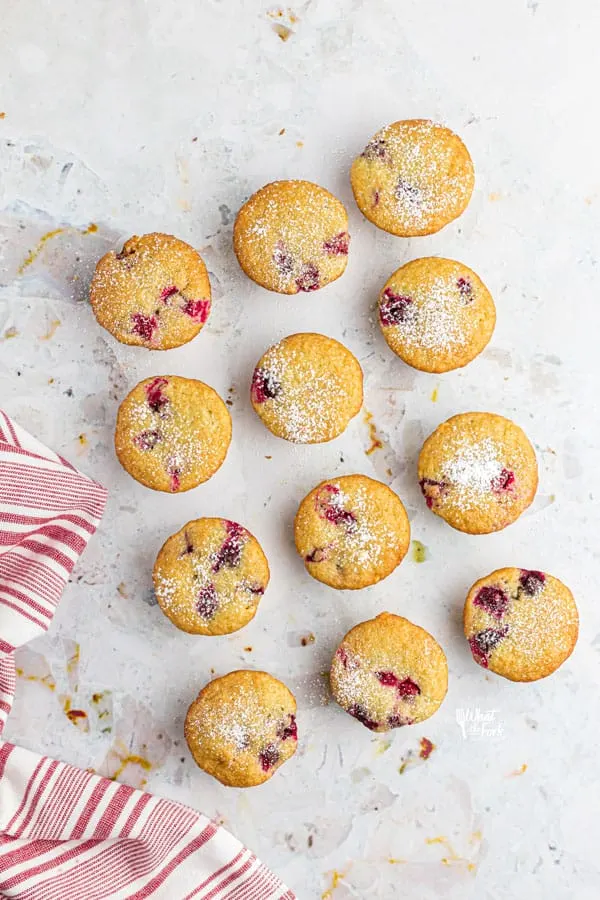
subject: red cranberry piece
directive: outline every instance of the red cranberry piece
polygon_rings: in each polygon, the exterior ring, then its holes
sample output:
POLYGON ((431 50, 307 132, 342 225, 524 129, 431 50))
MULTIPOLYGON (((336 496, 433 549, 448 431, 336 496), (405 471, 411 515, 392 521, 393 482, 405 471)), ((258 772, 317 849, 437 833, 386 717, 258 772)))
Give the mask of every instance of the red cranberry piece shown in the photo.
POLYGON ((145 430, 134 438, 133 441, 134 445, 139 449, 145 451, 151 451, 162 438, 161 432, 157 430, 145 430))
POLYGON ((190 536, 187 530, 184 534, 185 544, 185 548, 182 553, 179 554, 179 558, 182 558, 194 552, 194 547, 190 536))
POLYGON ((324 251, 329 255, 347 255, 349 251, 349 245, 350 237, 348 232, 341 232, 332 238, 324 242, 323 247, 324 251))
POLYGON ((281 726, 276 735, 283 741, 289 739, 298 740, 298 733, 296 719, 294 715, 290 715, 288 723, 281 726))
POLYGON ((389 717, 387 721, 389 728, 395 728, 413 724, 413 719, 403 717, 397 714, 394 714, 389 717))
POLYGON ((466 302, 472 301, 473 297, 473 288, 471 283, 469 279, 461 277, 457 280, 456 284, 460 294, 466 302))
POLYGON ((280 755, 278 750, 274 744, 269 744, 259 753, 259 760, 263 771, 267 772, 277 764, 280 758, 280 755))
POLYGON ((319 272, 317 268, 314 264, 304 264, 301 269, 299 277, 295 281, 298 292, 310 292, 318 289, 320 285, 319 282, 319 272))
POLYGON ((167 304, 168 299, 175 294, 179 293, 178 289, 175 285, 171 285, 166 287, 162 290, 160 295, 160 299, 163 303, 167 304))
POLYGON ((251 387, 251 394, 252 398, 255 403, 263 403, 278 396, 282 389, 281 384, 273 374, 261 368, 256 368, 254 372, 251 387))
POLYGON ((132 268, 134 264, 136 251, 133 249, 129 249, 127 252, 124 247, 120 252, 115 254, 116 259, 123 263, 124 267, 128 269, 132 268))
POLYGON ((370 730, 375 730, 379 727, 378 723, 370 718, 366 709, 360 704, 356 703, 348 708, 347 712, 355 718, 370 730))
POLYGON ((400 178, 396 186, 395 195, 398 200, 413 205, 420 203, 422 195, 420 189, 416 186, 400 178))
POLYGON ((421 748, 419 754, 420 758, 427 760, 435 748, 435 746, 431 740, 425 737, 421 737, 420 742, 421 748))
POLYGON ((226 523, 227 536, 220 549, 215 556, 212 569, 213 573, 218 573, 223 567, 234 568, 240 564, 245 537, 245 529, 236 523, 229 521, 226 523))
POLYGON ((373 195, 373 206, 377 206, 379 204, 380 198, 380 194, 379 190, 374 190, 373 195))
POLYGON ((519 582, 522 590, 527 594, 531 596, 534 596, 542 590, 546 577, 544 573, 540 571, 530 570, 522 570, 519 582))
POLYGON ((170 488, 171 492, 175 492, 179 490, 181 482, 180 480, 181 472, 179 468, 175 466, 171 466, 168 470, 168 473, 170 477, 170 488))
POLYGON ((183 313, 189 316, 190 318, 199 323, 204 324, 208 319, 211 307, 211 301, 207 299, 190 300, 192 299, 186 301, 182 309, 183 313))
POLYGON ((215 616, 218 608, 218 600, 216 590, 212 583, 201 588, 197 595, 196 602, 196 609, 198 613, 203 619, 210 620, 215 616))
POLYGON ((377 678, 382 685, 392 687, 396 690, 399 696, 404 699, 411 698, 421 693, 421 689, 412 679, 408 677, 401 680, 392 672, 386 671, 375 672, 377 678))
POLYGON ((148 404, 151 410, 162 415, 165 408, 169 404, 169 399, 163 394, 162 390, 168 383, 168 379, 161 377, 157 377, 145 388, 148 404))
POLYGON ((484 586, 478 592, 473 601, 474 605, 483 609, 490 615, 499 620, 502 618, 509 604, 509 597, 500 587, 484 586))
POLYGON ((426 478, 422 478, 419 483, 422 493, 426 501, 428 508, 432 510, 434 503, 442 498, 444 493, 448 486, 446 483, 426 478))
POLYGON ((363 157, 369 160, 380 159, 384 160, 387 155, 387 148, 386 141, 380 138, 377 138, 370 141, 365 147, 361 155, 363 157))
POLYGON ((515 476, 513 472, 505 468, 503 468, 499 474, 492 481, 492 491, 499 492, 510 490, 513 486, 515 482, 515 476))
POLYGON ((473 657, 478 664, 485 668, 488 668, 488 656, 508 633, 508 627, 506 624, 503 628, 499 629, 490 628, 482 630, 469 639, 469 643, 473 657))
POLYGON ((345 649, 340 646, 336 652, 336 656, 341 662, 344 668, 348 668, 348 655, 345 649))
POLYGON ((244 583, 242 586, 244 590, 245 590, 254 595, 261 596, 265 593, 265 589, 262 585, 244 583))
POLYGON ((337 526, 343 526, 348 533, 353 533, 357 527, 357 519, 354 513, 348 510, 336 508, 332 506, 325 512, 325 518, 337 526))
POLYGON ((273 261, 280 273, 286 276, 291 276, 294 269, 294 259, 292 255, 286 247, 283 241, 278 241, 273 252, 273 261))
POLYGON ((395 293, 388 287, 383 292, 381 304, 380 302, 379 313, 380 321, 383 326, 396 326, 407 320, 409 309, 413 301, 411 297, 399 295, 395 293))
POLYGON ((328 557, 328 548, 327 547, 323 548, 316 548, 310 553, 305 557, 305 562, 312 563, 319 563, 325 561, 328 557))
POLYGON ((151 342, 153 338, 154 333, 158 327, 158 318, 154 315, 148 316, 141 313, 134 313, 131 317, 133 323, 132 332, 141 336, 144 341, 151 342))
POLYGON ((348 510, 343 509, 336 498, 340 493, 339 488, 334 485, 325 485, 318 493, 315 502, 317 512, 319 516, 337 526, 343 526, 350 533, 354 532, 357 527, 357 519, 355 514, 348 510))

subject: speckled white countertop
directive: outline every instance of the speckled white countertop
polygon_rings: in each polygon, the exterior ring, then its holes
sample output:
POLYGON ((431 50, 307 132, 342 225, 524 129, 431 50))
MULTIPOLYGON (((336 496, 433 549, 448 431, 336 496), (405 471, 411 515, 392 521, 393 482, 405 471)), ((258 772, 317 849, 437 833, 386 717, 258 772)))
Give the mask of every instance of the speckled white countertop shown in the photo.
POLYGON ((598 279, 599 203, 597 93, 600 14, 593 0, 566 9, 561 0, 506 0, 502 3, 374 0, 308 0, 281 13, 252 0, 75 2, 4 4, 0 33, 0 402, 21 424, 110 488, 110 500, 100 531, 77 567, 49 634, 20 653, 18 693, 6 734, 9 739, 193 805, 222 820, 305 898, 596 899, 600 893, 596 824, 600 798, 598 699, 600 624, 594 591, 598 554, 598 279), (415 482, 416 454, 425 435, 450 414, 471 409, 495 410, 522 424, 538 450, 541 481, 536 503, 520 521, 500 534, 474 538, 454 532, 426 510, 415 482), (466 215, 434 237, 402 241, 363 221, 352 200, 347 176, 351 160, 378 126, 411 115, 441 119, 463 135, 476 163, 477 187, 466 215), (98 256, 132 232, 169 231, 198 246, 211 271, 215 308, 205 331, 189 346, 162 354, 121 346, 97 326, 85 300, 87 280, 98 256), (231 401, 235 437, 226 462, 211 482, 183 496, 159 496, 130 480, 114 459, 112 437, 117 402, 142 377, 166 372, 200 377, 231 401), (422 565, 411 557, 385 582, 359 593, 339 594, 311 580, 293 550, 292 518, 299 501, 320 479, 357 470, 391 483, 407 505, 415 538, 428 549, 422 565), (375 737, 328 701, 323 675, 337 642, 350 625, 384 609, 401 613, 434 633, 447 652, 451 673, 448 697, 438 714, 422 725, 375 737), (154 605, 150 575, 155 553, 167 535, 198 514, 239 519, 258 535, 269 557, 273 579, 255 620, 241 633, 215 640, 178 633, 154 605), (231 250, 231 219, 249 192, 280 176, 319 181, 348 204, 353 242, 345 277, 318 293, 289 298, 267 293, 242 276, 231 250), (465 370, 440 377, 416 373, 390 354, 373 319, 379 285, 405 260, 429 253, 458 258, 481 274, 498 302, 498 326, 488 350, 465 370), (460 632, 462 601, 473 580, 497 567, 513 564, 548 570, 573 587, 583 625, 576 653, 556 675, 536 685, 512 685, 475 667, 460 632), (211 675, 243 666, 265 668, 288 683, 298 696, 300 740, 297 756, 266 785, 245 792, 225 789, 193 766, 181 734, 187 704, 211 675), (366 374, 365 410, 339 440, 324 446, 292 446, 269 435, 251 409, 246 388, 254 363, 270 343, 297 330, 318 330, 344 341, 360 359, 366 374), (424 736, 436 745, 426 761, 418 756, 424 736), (76 726, 64 712, 70 708, 86 712, 76 726), (371 424, 384 446, 371 454, 371 424))

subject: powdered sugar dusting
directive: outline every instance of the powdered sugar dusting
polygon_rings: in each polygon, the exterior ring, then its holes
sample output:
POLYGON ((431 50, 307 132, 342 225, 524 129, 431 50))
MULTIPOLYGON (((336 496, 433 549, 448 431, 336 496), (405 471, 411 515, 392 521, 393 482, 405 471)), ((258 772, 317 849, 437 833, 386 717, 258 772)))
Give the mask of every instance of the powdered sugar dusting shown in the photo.
POLYGON ((258 366, 263 382, 279 386, 277 391, 270 391, 265 398, 269 402, 267 423, 272 418, 277 433, 289 441, 300 443, 318 442, 332 438, 344 428, 350 418, 358 412, 362 395, 361 385, 356 382, 363 379, 358 365, 347 349, 334 345, 338 354, 344 353, 355 363, 354 367, 329 366, 327 354, 333 343, 320 336, 298 335, 285 339, 272 347, 265 353, 258 366))
MULTIPOLYGON (((465 302, 454 278, 437 277, 434 281, 421 289, 411 292, 412 303, 406 305, 402 323, 394 327, 404 345, 408 347, 438 351, 455 349, 466 346, 471 338, 471 329, 465 326, 465 302)), ((381 304, 385 302, 382 296, 381 304)))
POLYGON ((443 474, 444 480, 449 482, 452 492, 453 502, 463 508, 468 508, 480 504, 483 497, 492 491, 494 483, 499 479, 504 467, 500 454, 501 449, 495 441, 488 437, 475 442, 466 440, 461 441, 445 464, 443 474))
POLYGON ((235 245, 242 264, 252 278, 260 272, 259 282, 282 293, 294 293, 315 290, 342 274, 345 267, 349 236, 347 232, 347 215, 340 201, 320 186, 301 181, 286 181, 266 185, 250 198, 242 211, 248 214, 237 218, 235 229, 235 245))
MULTIPOLYGON (((426 233, 429 225, 439 219, 451 219, 460 213, 468 201, 472 188, 472 167, 467 156, 463 165, 457 165, 458 138, 442 125, 428 120, 414 120, 393 123, 380 130, 371 140, 355 164, 366 180, 370 193, 365 193, 363 202, 372 203, 372 188, 375 187, 375 208, 383 204, 389 213, 393 213, 402 227, 426 233)), ((372 209, 363 211, 374 215, 372 209)))

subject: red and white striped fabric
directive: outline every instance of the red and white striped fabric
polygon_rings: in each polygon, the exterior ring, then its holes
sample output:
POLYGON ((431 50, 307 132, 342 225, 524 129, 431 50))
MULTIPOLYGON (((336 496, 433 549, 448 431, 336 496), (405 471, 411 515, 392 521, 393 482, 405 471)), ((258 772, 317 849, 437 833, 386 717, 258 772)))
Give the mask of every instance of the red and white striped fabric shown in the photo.
MULTIPOLYGON (((0 897, 24 900, 95 900, 147 898, 215 900, 294 900, 294 894, 247 849, 228 832, 194 810, 0 741, 0 897)), ((105 489, 34 439, 0 410, 0 735, 9 712, 16 685, 13 651, 47 629, 72 568, 101 520, 107 496, 105 489)))

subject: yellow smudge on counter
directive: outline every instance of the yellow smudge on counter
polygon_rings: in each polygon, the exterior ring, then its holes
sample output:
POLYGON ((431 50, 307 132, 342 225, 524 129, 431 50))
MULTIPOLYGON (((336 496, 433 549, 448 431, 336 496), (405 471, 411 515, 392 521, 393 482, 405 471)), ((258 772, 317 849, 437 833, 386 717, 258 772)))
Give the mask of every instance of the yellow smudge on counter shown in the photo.
POLYGON ((520 768, 509 773, 507 777, 516 777, 524 774, 526 771, 528 767, 526 763, 523 763, 520 767, 520 768))
POLYGON ((417 540, 413 540, 411 543, 412 547, 412 558, 414 562, 418 563, 422 563, 426 561, 428 555, 428 551, 426 546, 421 542, 417 540))
POLYGON ((24 680, 34 682, 38 682, 42 684, 52 691, 56 690, 56 683, 52 675, 49 673, 43 676, 34 675, 25 673, 23 669, 16 667, 16 675, 24 680))
POLYGON ((408 861, 406 860, 401 858, 389 857, 388 859, 388 863, 393 865, 398 864, 404 864, 408 861))
POLYGON ((392 741, 390 740, 380 740, 376 742, 375 749, 375 756, 383 755, 391 747, 392 741))
POLYGON ((4 119, 6 116, 6 112, 0 112, 0 119, 4 119))
POLYGON ((430 398, 433 403, 437 402, 439 394, 439 386, 436 386, 433 391, 430 398))
POLYGON ((129 595, 127 591, 126 584, 122 581, 117 587, 117 591, 121 597, 125 598, 123 599, 128 599, 129 595))
POLYGON ((377 433, 376 425, 373 421, 373 414, 366 410, 364 412, 364 421, 369 427, 369 431, 370 447, 364 452, 368 456, 377 450, 383 448, 383 444, 377 433))
POLYGON ((499 192, 490 192, 488 196, 489 203, 490 202, 496 202, 502 199, 502 194, 499 192))
POLYGON ((5 330, 3 337, 6 340, 14 338, 19 335, 19 331, 13 326, 12 326, 5 330))
MULTIPOLYGON (((77 230, 67 227, 62 227, 46 232, 39 240, 37 244, 28 254, 17 270, 18 275, 22 275, 26 268, 32 264, 43 250, 47 242, 60 235, 67 232, 77 230)), ((87 228, 80 232, 83 235, 96 233, 98 230, 98 225, 94 223, 90 223, 87 228)))
POLYGON ((280 23, 274 23, 272 27, 273 31, 279 36, 282 41, 287 41, 294 33, 291 28, 280 23))
POLYGON ((453 848, 449 840, 444 835, 432 838, 426 838, 425 841, 428 845, 440 844, 446 847, 447 852, 447 856, 442 857, 440 861, 443 865, 453 867, 464 866, 468 872, 474 872, 477 866, 470 860, 457 854, 453 848))
POLYGON ((296 141, 296 146, 299 148, 303 148, 304 144, 304 141, 300 140, 296 141))
MULTIPOLYGON (((152 765, 148 760, 141 756, 133 754, 130 754, 124 757, 119 757, 120 761, 120 764, 112 775, 108 776, 111 780, 117 780, 129 765, 136 765, 145 771, 149 771, 152 769, 152 765)), ((142 786, 147 783, 147 779, 142 779, 142 786)))
POLYGON ((50 323, 49 330, 45 334, 40 337, 40 341, 48 341, 52 339, 58 328, 61 324, 61 320, 55 319, 50 323))
POLYGON ((321 896, 321 900, 330 900, 333 894, 333 892, 345 878, 345 873, 334 870, 331 874, 331 883, 330 887, 323 892, 321 896))
POLYGON ((59 228, 50 231, 43 235, 34 249, 30 251, 23 262, 17 270, 17 274, 21 275, 27 267, 33 263, 37 257, 42 251, 47 242, 59 235, 65 232, 66 228, 59 228))

